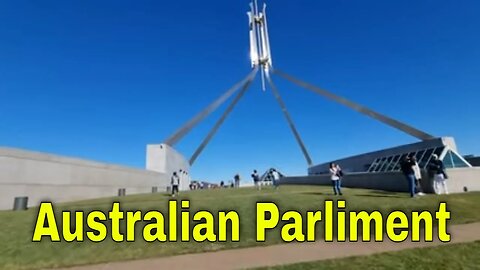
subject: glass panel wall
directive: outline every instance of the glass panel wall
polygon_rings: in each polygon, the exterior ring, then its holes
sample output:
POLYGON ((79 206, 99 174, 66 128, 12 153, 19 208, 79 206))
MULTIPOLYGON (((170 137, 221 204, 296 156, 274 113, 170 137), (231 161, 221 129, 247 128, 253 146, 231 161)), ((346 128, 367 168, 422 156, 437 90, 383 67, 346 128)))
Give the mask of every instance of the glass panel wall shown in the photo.
MULTIPOLYGON (((400 154, 394 156, 380 157, 374 160, 368 168, 368 170, 366 166, 366 171, 371 172, 384 172, 401 171, 401 163, 406 156, 415 156, 419 164, 420 168, 424 169, 427 168, 428 164, 432 159, 433 153, 440 157, 445 147, 436 147, 438 148, 422 149, 417 151, 400 154)), ((455 153, 451 152, 445 157, 444 163, 448 163, 448 167, 464 167, 469 166, 459 158, 455 153), (449 159, 447 162, 447 157, 449 159)))
POLYGON ((425 154, 422 159, 418 161, 419 167, 422 168, 426 168, 427 165, 430 160, 435 149, 429 149, 427 150, 426 150, 425 154))
POLYGON ((394 170, 395 166, 399 161, 400 159, 400 155, 395 155, 397 156, 394 156, 392 160, 388 166, 385 171, 390 172, 394 170))
POLYGON ((444 166, 447 168, 457 168, 468 167, 468 164, 467 164, 455 153, 449 150, 445 156, 443 160, 444 166))

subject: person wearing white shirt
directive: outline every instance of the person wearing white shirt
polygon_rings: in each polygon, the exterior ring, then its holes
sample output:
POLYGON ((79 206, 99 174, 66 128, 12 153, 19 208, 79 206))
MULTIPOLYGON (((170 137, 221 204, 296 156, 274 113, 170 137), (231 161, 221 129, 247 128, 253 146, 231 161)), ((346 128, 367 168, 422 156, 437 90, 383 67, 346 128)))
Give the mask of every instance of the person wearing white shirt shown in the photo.
POLYGON ((177 194, 178 196, 180 182, 180 178, 177 173, 178 172, 174 172, 171 178, 172 191, 172 195, 174 198, 177 194))
POLYGON ((339 175, 341 170, 339 166, 338 166, 334 163, 330 163, 330 169, 329 167, 330 175, 334 192, 335 195, 342 195, 341 188, 341 182, 340 175, 339 175))
POLYGON ((421 186, 421 178, 422 180, 421 172, 420 168, 415 156, 412 156, 411 159, 414 164, 413 167, 415 178, 415 184, 416 194, 422 196, 426 194, 422 192, 424 191, 423 190, 421 186))
POLYGON ((255 187, 259 190, 261 190, 261 187, 260 178, 257 172, 257 170, 254 170, 252 174, 251 175, 252 178, 254 182, 255 187))
POLYGON ((274 187, 276 188, 274 189, 278 189, 279 185, 280 175, 276 170, 277 169, 272 169, 271 176, 272 174, 273 179, 272 179, 274 187))

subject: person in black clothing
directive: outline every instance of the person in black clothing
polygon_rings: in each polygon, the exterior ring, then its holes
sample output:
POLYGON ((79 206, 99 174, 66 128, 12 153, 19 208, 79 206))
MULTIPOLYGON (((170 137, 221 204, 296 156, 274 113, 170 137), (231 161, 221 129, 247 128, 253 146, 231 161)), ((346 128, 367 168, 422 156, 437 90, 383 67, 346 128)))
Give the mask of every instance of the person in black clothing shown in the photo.
POLYGON ((251 176, 254 182, 254 184, 258 190, 261 190, 261 187, 260 178, 258 174, 257 170, 254 170, 251 176))
POLYGON ((237 173, 234 177, 234 186, 235 188, 239 188, 240 186, 240 175, 238 174, 237 173))
POLYGON ((401 169, 406 178, 408 182, 410 195, 412 198, 415 197, 415 174, 413 166, 415 165, 415 164, 409 156, 405 156, 402 161, 401 164, 401 169))
POLYGON ((433 157, 432 161, 429 163, 428 168, 430 173, 433 177, 433 187, 436 194, 442 194, 442 192, 440 189, 440 185, 443 189, 444 194, 448 194, 448 190, 446 182, 446 179, 448 179, 443 162, 440 160, 436 154, 434 154, 433 157))

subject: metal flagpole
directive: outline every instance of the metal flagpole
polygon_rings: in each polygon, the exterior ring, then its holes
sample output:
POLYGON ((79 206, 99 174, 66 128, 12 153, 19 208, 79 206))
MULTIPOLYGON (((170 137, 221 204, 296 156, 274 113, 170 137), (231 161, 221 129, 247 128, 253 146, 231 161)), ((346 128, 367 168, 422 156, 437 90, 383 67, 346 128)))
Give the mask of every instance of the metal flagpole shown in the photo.
POLYGON ((285 104, 282 99, 277 88, 271 79, 269 74, 267 74, 266 78, 268 82, 269 83, 273 93, 283 112, 286 119, 299 145, 306 160, 308 165, 311 166, 313 163, 307 150, 298 132, 288 111, 285 104))
POLYGON ((237 83, 229 89, 222 95, 217 99, 209 105, 202 111, 195 116, 186 123, 172 135, 163 142, 166 144, 172 146, 180 140, 194 128, 197 124, 203 120, 213 112, 227 100, 243 85, 248 81, 252 80, 257 72, 257 68, 254 68, 244 79, 237 83))
POLYGON ((274 68, 273 73, 278 75, 300 86, 336 102, 365 115, 404 132, 421 140, 427 140, 434 139, 434 136, 413 127, 394 119, 374 111, 366 107, 349 100, 345 98, 332 93, 328 91, 315 86, 300 80, 279 70, 275 69, 274 68))
MULTIPOLYGON (((243 96, 250 86, 254 78, 255 77, 253 77, 244 84, 242 89, 241 90, 236 96, 234 99, 226 109, 223 114, 217 121, 214 126, 207 135, 191 157, 189 161, 190 165, 192 166, 198 157, 216 133, 227 117, 231 112, 239 101, 243 96)), ((255 69, 255 71, 258 71, 258 69, 255 69)), ((256 76, 256 72, 254 73, 256 76)))

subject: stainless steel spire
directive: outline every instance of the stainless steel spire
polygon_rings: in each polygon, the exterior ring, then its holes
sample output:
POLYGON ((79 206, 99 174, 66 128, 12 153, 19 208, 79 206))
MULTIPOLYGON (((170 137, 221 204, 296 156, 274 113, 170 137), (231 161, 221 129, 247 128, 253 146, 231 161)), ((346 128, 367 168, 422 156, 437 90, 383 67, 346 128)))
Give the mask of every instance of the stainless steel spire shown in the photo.
POLYGON ((272 66, 272 59, 271 55, 269 38, 268 33, 268 28, 266 12, 266 5, 264 2, 263 7, 261 12, 258 8, 257 0, 250 3, 250 10, 247 14, 249 19, 250 54, 251 64, 252 68, 259 67, 261 72, 262 88, 265 92, 266 86, 266 77, 270 70, 272 66))

